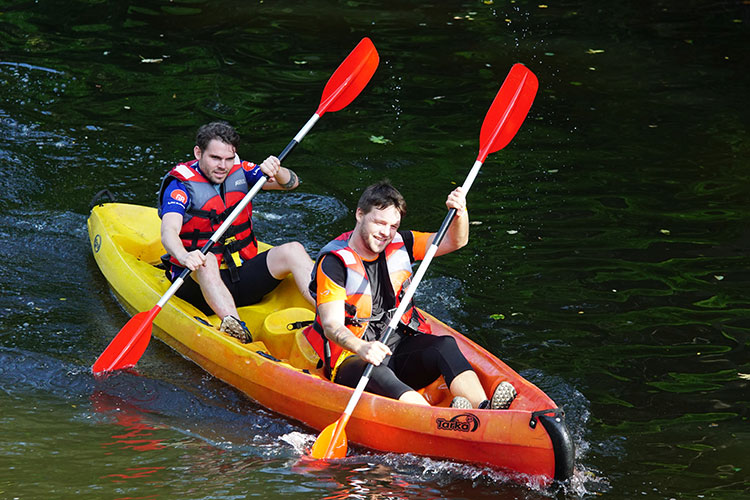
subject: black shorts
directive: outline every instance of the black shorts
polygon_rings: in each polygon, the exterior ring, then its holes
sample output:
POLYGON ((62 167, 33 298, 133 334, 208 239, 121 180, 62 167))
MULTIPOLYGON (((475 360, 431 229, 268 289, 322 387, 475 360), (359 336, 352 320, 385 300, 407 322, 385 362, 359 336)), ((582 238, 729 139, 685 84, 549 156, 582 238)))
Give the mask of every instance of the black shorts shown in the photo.
MULTIPOLYGON (((268 251, 259 254, 243 263, 237 270, 239 274, 239 281, 232 283, 229 269, 220 269, 220 276, 233 297, 237 307, 251 305, 261 301, 265 295, 269 293, 277 287, 281 281, 272 276, 267 265, 268 251)), ((175 295, 195 306, 207 315, 215 314, 205 300, 199 285, 190 274, 175 294, 175 295)), ((173 265, 175 277, 179 276, 182 269, 173 265)))
MULTIPOLYGON (((454 338, 449 336, 439 336, 428 334, 415 334, 404 337, 395 349, 393 355, 388 357, 378 366, 374 367, 369 381, 365 389, 369 392, 397 399, 410 390, 418 390, 432 383, 442 375, 449 387, 456 376, 472 368, 460 350, 454 338)), ((354 354, 342 362, 336 373, 334 382, 351 387, 356 387, 367 363, 354 354)))

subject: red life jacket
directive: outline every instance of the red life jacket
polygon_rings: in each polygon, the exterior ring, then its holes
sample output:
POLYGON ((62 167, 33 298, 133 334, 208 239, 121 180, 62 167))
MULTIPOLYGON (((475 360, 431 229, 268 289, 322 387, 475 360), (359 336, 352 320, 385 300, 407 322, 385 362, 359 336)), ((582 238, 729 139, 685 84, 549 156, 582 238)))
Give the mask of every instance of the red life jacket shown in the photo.
MULTIPOLYGON (((249 190, 245 176, 244 170, 255 168, 253 163, 247 162, 235 163, 220 188, 224 193, 222 197, 211 182, 206 179, 197 168, 198 159, 190 162, 178 164, 162 180, 159 199, 159 208, 161 206, 165 189, 173 178, 181 181, 185 186, 189 194, 190 204, 183 218, 183 223, 179 236, 187 251, 201 249, 242 199, 249 190)), ((257 255, 257 241, 252 228, 252 202, 239 214, 219 241, 211 249, 221 267, 222 262, 230 269, 233 281, 238 279, 236 269, 241 263, 233 257, 238 254, 245 261, 257 255)), ((170 255, 170 262, 181 267, 180 262, 170 255)))
MULTIPOLYGON (((364 335, 370 321, 383 318, 372 318, 372 291, 362 259, 348 244, 352 231, 348 231, 328 244, 320 251, 313 276, 314 281, 322 257, 327 254, 332 254, 339 258, 346 267, 347 271, 346 281, 345 326, 355 335, 360 338, 364 335)), ((402 237, 397 233, 393 240, 384 250, 390 281, 395 293, 397 308, 410 281, 411 275, 411 262, 402 237)), ((344 359, 344 349, 337 344, 330 342, 325 336, 319 316, 316 315, 314 322, 303 332, 313 348, 323 361, 326 376, 331 378, 338 363, 344 359)), ((400 320, 400 324, 422 333, 431 333, 430 326, 411 302, 400 320)))

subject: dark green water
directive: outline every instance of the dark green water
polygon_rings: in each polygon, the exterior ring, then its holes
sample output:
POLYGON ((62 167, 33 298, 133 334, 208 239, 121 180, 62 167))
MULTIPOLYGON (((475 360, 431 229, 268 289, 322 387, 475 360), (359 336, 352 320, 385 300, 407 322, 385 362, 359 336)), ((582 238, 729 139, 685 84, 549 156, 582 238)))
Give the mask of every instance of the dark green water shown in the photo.
POLYGON ((435 231, 445 214, 443 199, 454 183, 462 182, 476 156, 481 121, 511 64, 522 61, 538 75, 541 89, 527 120, 509 147, 489 157, 469 196, 472 231, 469 247, 435 261, 417 297, 424 308, 477 340, 547 392, 565 408, 578 450, 575 478, 558 497, 740 499, 749 495, 750 262, 747 68, 749 7, 744 1, 587 3, 495 2, 242 2, 238 1, 58 2, 0 1, 0 256, 0 498, 547 498, 551 494, 482 469, 412 457, 373 454, 365 450, 330 468, 312 471, 298 460, 315 433, 263 409, 154 340, 139 365, 140 376, 120 374, 101 382, 90 376, 89 367, 127 320, 91 258, 85 224, 92 195, 108 187, 121 201, 152 205, 160 176, 190 154, 197 125, 216 118, 232 121, 244 137, 243 158, 258 160, 279 152, 315 110, 329 74, 364 35, 373 39, 382 61, 370 85, 347 109, 326 115, 286 161, 304 180, 300 189, 290 194, 262 194, 257 201, 259 234, 272 244, 298 238, 311 253, 353 223, 349 211, 363 186, 386 176, 402 189, 411 207, 403 226, 435 231))

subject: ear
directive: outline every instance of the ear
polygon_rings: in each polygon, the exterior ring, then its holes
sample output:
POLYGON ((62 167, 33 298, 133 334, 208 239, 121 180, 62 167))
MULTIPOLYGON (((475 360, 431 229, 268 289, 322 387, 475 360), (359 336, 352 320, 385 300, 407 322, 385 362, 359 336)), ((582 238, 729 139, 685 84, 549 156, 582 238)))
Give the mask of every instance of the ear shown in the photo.
POLYGON ((195 145, 197 146, 194 146, 194 155, 197 160, 200 160, 202 155, 202 152, 199 146, 195 145))
POLYGON ((361 208, 357 208, 355 214, 355 218, 358 224, 359 223, 360 223, 365 214, 364 213, 361 208))

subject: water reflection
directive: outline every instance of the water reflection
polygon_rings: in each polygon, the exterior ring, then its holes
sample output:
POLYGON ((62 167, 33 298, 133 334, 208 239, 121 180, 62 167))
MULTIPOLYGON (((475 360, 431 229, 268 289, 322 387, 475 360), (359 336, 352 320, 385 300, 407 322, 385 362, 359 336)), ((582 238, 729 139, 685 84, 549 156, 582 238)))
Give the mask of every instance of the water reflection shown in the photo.
POLYGON ((126 433, 111 435, 114 441, 102 443, 102 447, 115 447, 119 449, 131 449, 135 451, 156 451, 165 447, 163 440, 153 436, 158 435, 159 428, 143 421, 143 415, 144 411, 131 401, 127 402, 119 397, 110 395, 103 391, 97 390, 91 396, 92 410, 113 417, 115 424, 125 427, 126 433))

